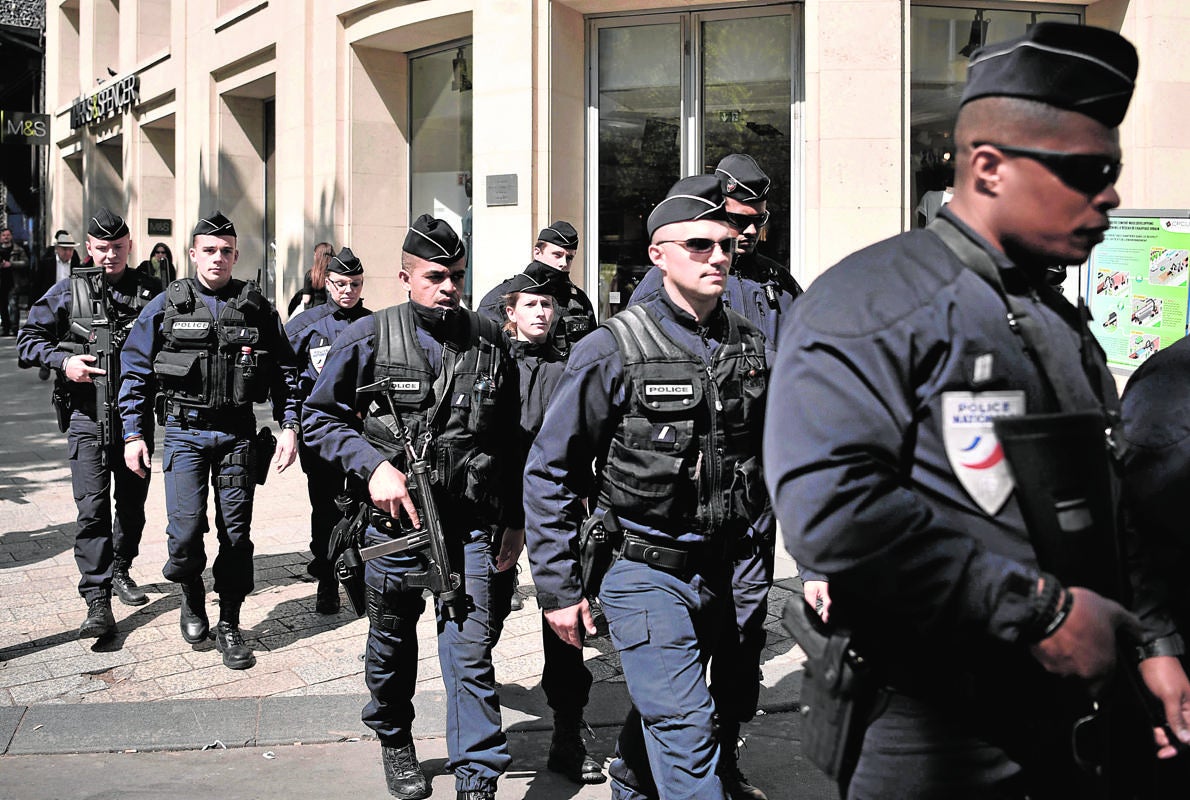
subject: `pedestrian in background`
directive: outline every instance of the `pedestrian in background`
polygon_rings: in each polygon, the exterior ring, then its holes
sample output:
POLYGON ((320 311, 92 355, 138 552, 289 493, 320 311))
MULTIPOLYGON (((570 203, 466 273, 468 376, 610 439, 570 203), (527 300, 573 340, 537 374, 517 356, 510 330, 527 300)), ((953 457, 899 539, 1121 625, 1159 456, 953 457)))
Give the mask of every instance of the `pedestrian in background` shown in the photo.
POLYGON ((20 325, 19 314, 19 301, 20 293, 25 286, 29 264, 29 259, 24 247, 15 241, 11 230, 6 227, 0 227, 0 329, 3 336, 16 336, 20 325))
MULTIPOLYGON (((77 507, 77 529, 74 552, 80 575, 79 592, 89 609, 79 631, 80 638, 108 639, 118 632, 110 603, 113 590, 125 605, 143 605, 149 600, 128 572, 138 553, 144 525, 149 476, 128 470, 123 461, 122 429, 111 430, 106 453, 100 449, 97 415, 104 411, 97 408, 95 378, 107 381, 108 401, 115 404, 120 383, 118 369, 125 336, 139 314, 163 288, 155 279, 126 268, 130 245, 129 229, 122 217, 102 208, 88 222, 86 245, 88 256, 102 274, 68 276, 56 282, 32 307, 17 342, 20 365, 58 371, 60 414, 68 416, 67 439, 72 483, 77 507), (90 345, 96 313, 103 313, 111 332, 112 350, 107 355, 107 371, 96 366, 96 355, 83 350, 90 345), (105 293, 97 282, 107 282, 105 293), (106 292, 107 305, 100 300, 106 292)), ((146 410, 137 424, 152 441, 152 421, 146 410)))
POLYGON ((159 280, 164 286, 177 279, 177 272, 169 246, 164 242, 157 242, 153 247, 148 258, 139 263, 137 269, 142 272, 159 280))
POLYGON ((130 333, 123 355, 124 382, 119 398, 124 421, 124 459, 129 469, 144 477, 152 467, 142 419, 157 406, 165 428, 163 467, 168 524, 166 532, 169 557, 162 575, 180 585, 182 594, 179 623, 183 639, 192 645, 206 641, 210 634, 203 570, 206 566, 207 498, 211 485, 214 489, 218 552, 213 564, 214 590, 219 597, 219 617, 214 640, 226 668, 247 670, 256 660, 240 629, 240 611, 245 597, 254 589, 251 535, 253 501, 259 474, 270 467, 257 433, 253 404, 271 399, 274 417, 282 428, 270 466, 280 473, 294 461, 299 428, 296 363, 277 313, 255 283, 231 277, 238 256, 236 227, 217 211, 197 221, 189 254, 196 276, 175 281, 143 311, 130 333))
POLYGON ((323 304, 328 300, 325 285, 328 266, 335 253, 333 245, 329 242, 319 242, 314 249, 312 266, 304 275, 302 288, 291 299, 288 306, 288 313, 291 317, 297 312, 307 310, 315 306, 323 304))

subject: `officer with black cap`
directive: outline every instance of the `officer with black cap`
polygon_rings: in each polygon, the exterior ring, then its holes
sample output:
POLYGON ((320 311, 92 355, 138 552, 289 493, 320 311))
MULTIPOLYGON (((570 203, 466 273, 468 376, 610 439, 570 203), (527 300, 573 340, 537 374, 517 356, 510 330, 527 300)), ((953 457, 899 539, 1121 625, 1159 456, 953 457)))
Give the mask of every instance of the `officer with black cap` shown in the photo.
MULTIPOLYGON (((772 351, 776 349, 781 322, 788 313, 792 303, 803 291, 787 267, 758 252, 760 238, 770 219, 766 201, 772 182, 751 156, 744 154, 729 154, 720 161, 713 173, 719 180, 725 200, 729 221, 739 232, 739 243, 724 296, 725 302, 734 310, 742 314, 763 331, 772 351)), ((657 269, 649 269, 633 293, 630 303, 643 302, 660 291, 661 277, 657 269)))
POLYGON ((611 768, 613 798, 727 797, 718 769, 722 751, 713 729, 714 706, 703 669, 716 637, 724 631, 732 603, 732 562, 726 555, 766 504, 758 456, 767 384, 764 337, 748 320, 724 307, 721 298, 736 240, 715 176, 703 175, 679 180, 648 217, 649 257, 665 274, 661 294, 614 317, 576 346, 530 451, 525 477, 527 544, 539 602, 557 635, 576 648, 594 629, 576 555, 585 497, 596 497, 591 510, 607 531, 623 531, 616 558, 598 591, 634 707, 623 729, 611 768), (593 484, 585 465, 597 464, 593 484))
MULTIPOLYGON (((1111 473, 1104 433, 1116 415, 1115 384, 1081 314, 1046 283, 1047 266, 1083 263, 1108 227, 1122 158, 1117 133, 1131 97, 1138 64, 1132 44, 1109 30, 1047 22, 1034 25, 1024 37, 979 49, 972 57, 955 129, 956 195, 928 228, 904 233, 853 254, 824 273, 794 306, 775 365, 764 447, 766 474, 787 545, 794 558, 830 578, 831 625, 848 630, 871 689, 850 688, 854 737, 841 736, 835 775, 847 797, 1088 797, 1102 794, 1096 778, 1075 764, 1096 757, 1085 748, 1097 727, 1069 713, 1070 705, 1092 715, 1091 698, 1111 676, 1125 634, 1146 645, 1160 635, 1103 594, 1045 571, 1050 563, 1110 575, 1122 568, 1113 554, 1096 552, 1094 531, 1112 532, 1111 473), (1077 494, 1051 496, 1048 481, 1020 478, 1040 462, 1068 457, 1072 447, 1051 443, 1071 430, 1084 431, 1085 458, 1049 472, 1054 481, 1078 472, 1077 494), (1100 492, 1086 488, 1095 475, 1109 484, 1100 492)), ((1142 646, 1141 675, 1166 706, 1170 726, 1182 741, 1190 740, 1186 678, 1173 658, 1149 658, 1142 646)), ((811 736, 831 737, 828 716, 810 711, 811 736)), ((857 664, 841 650, 834 667, 852 670, 857 664)), ((1140 745, 1151 739, 1151 730, 1127 732, 1140 745)), ((845 701, 823 681, 819 697, 845 701)))
MULTIPOLYGON (((576 255, 579 239, 577 231, 568 221, 557 221, 540 231, 532 252, 533 259, 522 272, 535 281, 549 284, 559 304, 559 313, 555 326, 555 346, 565 356, 573 344, 592 331, 597 324, 593 307, 585 292, 571 282, 569 272, 576 255)), ((486 294, 478 306, 479 313, 503 326, 505 319, 501 298, 510 291, 509 285, 513 278, 509 278, 486 294)))
MULTIPOLYGON (((304 409, 305 445, 361 484, 361 498, 371 506, 366 545, 389 543, 396 532, 421 520, 406 485, 406 442, 412 442, 437 467, 431 480, 453 571, 459 573, 472 605, 461 620, 439 605, 438 652, 447 699, 447 770, 453 771, 459 800, 493 800, 498 779, 510 764, 491 656, 508 612, 512 571, 521 550, 523 521, 520 491, 522 465, 517 380, 507 341, 497 324, 460 306, 466 266, 464 246, 448 223, 424 214, 413 222, 404 241, 399 278, 409 292, 409 301, 354 321, 333 343, 304 409)), ((364 676, 372 696, 362 720, 378 734, 389 793, 404 800, 429 797, 432 788, 418 761, 412 737, 413 705, 417 667, 417 624, 427 602, 408 576, 427 569, 423 556, 402 550, 367 560, 363 569, 370 624, 364 676)))
POLYGON ((181 586, 180 628, 183 638, 193 645, 207 640, 210 632, 202 573, 206 566, 207 498, 210 484, 214 484, 218 551, 213 567, 214 589, 219 596, 219 618, 215 633, 215 645, 228 669, 248 669, 256 660, 239 627, 242 602, 254 587, 250 529, 256 482, 266 468, 252 404, 270 400, 281 431, 271 465, 279 474, 295 460, 299 428, 296 360, 277 313, 255 283, 231 277, 238 256, 236 227, 217 211, 197 221, 188 255, 195 267, 196 277, 175 280, 143 310, 128 339, 121 359, 125 378, 119 398, 124 424, 124 460, 130 470, 147 476, 152 462, 141 420, 155 407, 165 426, 163 469, 168 513, 167 540, 169 556, 162 575, 181 586))
POLYGON ((57 281, 31 308, 17 341, 20 366, 51 368, 59 374, 60 400, 69 406, 68 438, 72 481, 78 512, 75 557, 81 576, 78 590, 88 605, 88 614, 79 631, 80 638, 108 638, 117 632, 111 605, 112 590, 126 605, 143 605, 149 600, 128 572, 137 554, 144 525, 149 478, 131 473, 122 462, 121 430, 112 431, 109 453, 99 452, 95 378, 106 380, 114 404, 119 380, 120 349, 136 316, 162 289, 159 282, 127 267, 130 250, 130 232, 123 218, 102 208, 89 219, 85 247, 96 269, 95 275, 78 275, 57 281), (95 366, 96 356, 88 351, 93 338, 93 324, 99 312, 106 318, 113 343, 105 371, 95 366), (105 293, 109 305, 99 309, 105 293), (97 283, 106 280, 106 291, 97 283), (111 493, 114 484, 114 516, 111 493))
MULTIPOLYGON (((286 333, 294 350, 299 370, 299 402, 308 397, 321 370, 332 342, 351 323, 373 312, 363 305, 364 266, 349 248, 345 247, 328 262, 325 286, 327 301, 297 315, 286 326, 286 333)), ((298 451, 301 466, 306 475, 311 506, 311 550, 313 557, 307 566, 307 573, 317 580, 315 611, 321 614, 336 614, 340 607, 338 582, 327 554, 331 530, 343 515, 333 501, 344 488, 344 474, 332 464, 316 456, 312 450, 299 440, 298 451)))
MULTIPOLYGON (((540 429, 546 409, 565 367, 565 359, 555 346, 551 333, 557 316, 558 307, 550 280, 537 280, 524 272, 505 282, 508 290, 502 301, 506 322, 504 328, 511 341, 511 351, 518 365, 521 402, 521 426, 526 452, 540 429)), ((554 714, 554 728, 547 763, 547 767, 577 783, 602 783, 606 778, 599 763, 588 754, 582 734, 584 710, 587 704, 593 677, 584 660, 582 651, 562 641, 542 615, 543 668, 540 685, 554 714)))

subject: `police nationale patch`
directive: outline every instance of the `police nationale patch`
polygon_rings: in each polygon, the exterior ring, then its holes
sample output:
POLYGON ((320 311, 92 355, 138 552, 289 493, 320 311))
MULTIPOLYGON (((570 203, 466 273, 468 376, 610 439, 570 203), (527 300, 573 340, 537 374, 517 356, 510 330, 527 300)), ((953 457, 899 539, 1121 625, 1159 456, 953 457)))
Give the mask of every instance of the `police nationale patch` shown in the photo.
POLYGON ((694 393, 694 389, 692 383, 646 383, 644 389, 645 396, 648 398, 677 397, 692 397, 694 393))
POLYGON ((326 359, 327 354, 331 345, 324 345, 310 348, 310 356, 311 362, 317 372, 321 372, 326 359))
POLYGON ((210 325, 210 321, 190 321, 180 320, 174 322, 172 327, 177 330, 186 330, 205 331, 209 329, 210 325))
POLYGON ((391 391, 402 392, 410 392, 419 391, 421 388, 421 383, 418 381, 393 381, 389 387, 391 391))
POLYGON ((1002 448, 994 434, 993 423, 996 418, 1022 415, 1026 412, 1024 391, 1015 390, 986 392, 946 392, 942 394, 943 437, 947 458, 959 482, 981 509, 990 515, 996 515, 1011 494, 1014 486, 1002 448))

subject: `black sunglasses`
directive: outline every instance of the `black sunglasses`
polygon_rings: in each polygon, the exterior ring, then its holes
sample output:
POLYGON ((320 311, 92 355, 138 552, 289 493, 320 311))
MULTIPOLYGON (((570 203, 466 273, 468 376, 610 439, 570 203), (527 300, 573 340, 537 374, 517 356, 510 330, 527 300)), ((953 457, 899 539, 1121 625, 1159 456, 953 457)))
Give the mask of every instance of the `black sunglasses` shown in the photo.
POLYGON ((717 244, 724 254, 730 256, 736 252, 738 239, 734 238, 727 238, 720 240, 698 237, 681 240, 661 240, 654 244, 676 243, 691 253, 702 254, 711 253, 717 244))
POLYGON ((992 142, 974 142, 973 147, 986 145, 994 147, 1009 155, 1029 158, 1043 165, 1064 183, 1076 190, 1090 196, 1095 196, 1117 181, 1122 169, 1122 162, 1114 157, 1098 154, 1082 154, 1002 145, 992 142))
POLYGON ((735 227, 741 231, 745 230, 750 226, 754 225, 758 231, 765 227, 768 223, 770 218, 770 214, 767 210, 758 214, 744 214, 727 212, 728 221, 735 227))

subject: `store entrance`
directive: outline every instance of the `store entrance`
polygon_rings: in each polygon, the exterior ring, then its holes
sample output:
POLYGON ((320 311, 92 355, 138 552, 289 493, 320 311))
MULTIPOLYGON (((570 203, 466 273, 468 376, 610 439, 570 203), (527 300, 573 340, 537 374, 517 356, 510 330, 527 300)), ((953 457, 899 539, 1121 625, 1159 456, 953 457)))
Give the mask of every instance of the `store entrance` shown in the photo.
POLYGON ((751 154, 774 181, 767 204, 773 218, 760 251, 787 265, 793 240, 791 170, 795 136, 793 112, 798 21, 792 4, 726 11, 651 14, 591 20, 590 29, 591 84, 589 88, 591 213, 588 222, 588 240, 597 244, 589 253, 592 296, 598 294, 600 319, 623 310, 634 287, 649 267, 645 222, 650 211, 679 177, 711 171, 723 156, 735 152, 751 154))

